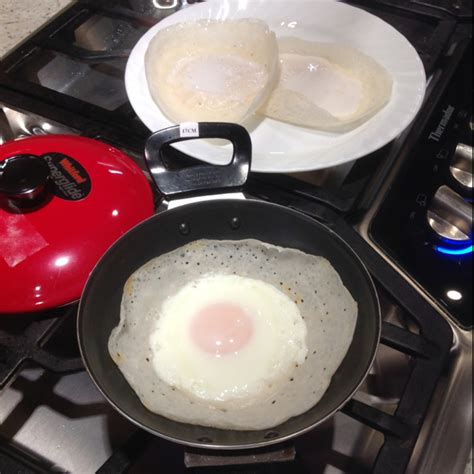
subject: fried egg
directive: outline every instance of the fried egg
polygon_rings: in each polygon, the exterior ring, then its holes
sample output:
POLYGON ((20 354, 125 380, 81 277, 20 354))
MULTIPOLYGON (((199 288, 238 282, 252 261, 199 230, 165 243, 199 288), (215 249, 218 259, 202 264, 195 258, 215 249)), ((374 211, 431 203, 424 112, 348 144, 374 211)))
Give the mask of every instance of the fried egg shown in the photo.
POLYGON ((354 48, 338 44, 309 42, 301 39, 288 37, 279 39, 280 76, 277 84, 265 105, 261 108, 261 113, 269 117, 294 124, 326 131, 341 132, 351 130, 366 121, 390 101, 392 86, 392 79, 386 70, 373 59, 354 48))
POLYGON ((264 22, 255 19, 225 20, 206 20, 180 23, 159 31, 151 41, 145 55, 145 70, 150 93, 156 104, 169 119, 177 123, 188 121, 223 121, 240 123, 262 105, 268 96, 277 77, 278 67, 278 49, 275 36, 264 22))
POLYGON ((110 355, 143 404, 151 411, 176 421, 225 429, 256 430, 273 427, 308 410, 320 400, 351 344, 357 319, 357 304, 328 260, 293 249, 279 247, 251 239, 238 241, 198 240, 151 260, 133 273, 124 286, 119 324, 111 333, 108 346, 110 355))
POLYGON ((227 275, 217 273, 189 282, 161 305, 159 300, 155 302, 156 327, 150 338, 150 346, 153 353, 153 362, 156 373, 163 381, 193 397, 213 402, 221 402, 220 406, 228 408, 232 405, 239 408, 250 404, 271 386, 276 389, 294 369, 295 365, 303 363, 308 350, 305 343, 306 327, 296 303, 285 294, 271 285, 260 280, 234 275, 227 275))

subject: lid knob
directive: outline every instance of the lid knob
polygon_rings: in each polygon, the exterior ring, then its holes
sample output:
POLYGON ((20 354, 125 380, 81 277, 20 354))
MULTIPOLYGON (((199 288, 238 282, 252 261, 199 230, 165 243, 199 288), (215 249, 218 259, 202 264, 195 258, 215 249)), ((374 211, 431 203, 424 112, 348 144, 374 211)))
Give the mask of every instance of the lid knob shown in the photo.
POLYGON ((48 198, 48 186, 50 178, 50 171, 48 166, 42 158, 34 155, 21 154, 6 159, 3 163, 0 163, 0 195, 6 198, 8 202, 16 207, 25 208, 35 207, 48 198))

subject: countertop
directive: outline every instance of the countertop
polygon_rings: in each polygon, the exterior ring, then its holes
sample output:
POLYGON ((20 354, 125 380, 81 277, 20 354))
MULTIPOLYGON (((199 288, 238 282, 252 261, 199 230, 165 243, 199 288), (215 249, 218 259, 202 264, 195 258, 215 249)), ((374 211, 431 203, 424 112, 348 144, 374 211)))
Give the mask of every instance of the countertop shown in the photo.
POLYGON ((73 1, 69 0, 0 0, 0 59, 8 51, 28 36, 50 18, 73 1))
MULTIPOLYGON (((46 21, 68 5, 74 2, 71 0, 0 0, 0 58, 4 55, 11 49, 37 29, 46 21)), ((465 470, 465 474, 472 474, 472 458, 465 470)))

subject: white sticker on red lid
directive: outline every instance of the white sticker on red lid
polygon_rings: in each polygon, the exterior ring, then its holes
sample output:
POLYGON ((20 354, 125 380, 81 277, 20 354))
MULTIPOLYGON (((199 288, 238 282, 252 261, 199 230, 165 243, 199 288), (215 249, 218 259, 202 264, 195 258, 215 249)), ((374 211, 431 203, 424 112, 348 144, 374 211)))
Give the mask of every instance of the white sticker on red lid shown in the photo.
POLYGON ((184 122, 180 124, 180 137, 186 138, 187 137, 199 137, 199 124, 196 122, 184 122))
POLYGON ((16 214, 5 212, 0 209, 0 255, 8 266, 12 268, 19 264, 48 245, 48 243, 38 231, 34 225, 30 223, 29 219, 22 214, 16 214))

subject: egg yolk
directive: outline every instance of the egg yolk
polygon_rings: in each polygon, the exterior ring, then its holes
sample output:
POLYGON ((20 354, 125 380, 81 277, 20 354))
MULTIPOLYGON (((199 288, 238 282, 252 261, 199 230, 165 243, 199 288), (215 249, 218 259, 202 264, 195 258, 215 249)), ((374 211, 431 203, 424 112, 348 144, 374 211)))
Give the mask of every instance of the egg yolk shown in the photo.
POLYGON ((253 332, 253 325, 251 319, 241 307, 231 303, 223 302, 205 306, 198 311, 191 322, 191 337, 195 344, 202 350, 217 357, 228 354, 237 352, 245 346, 249 340, 253 332))

